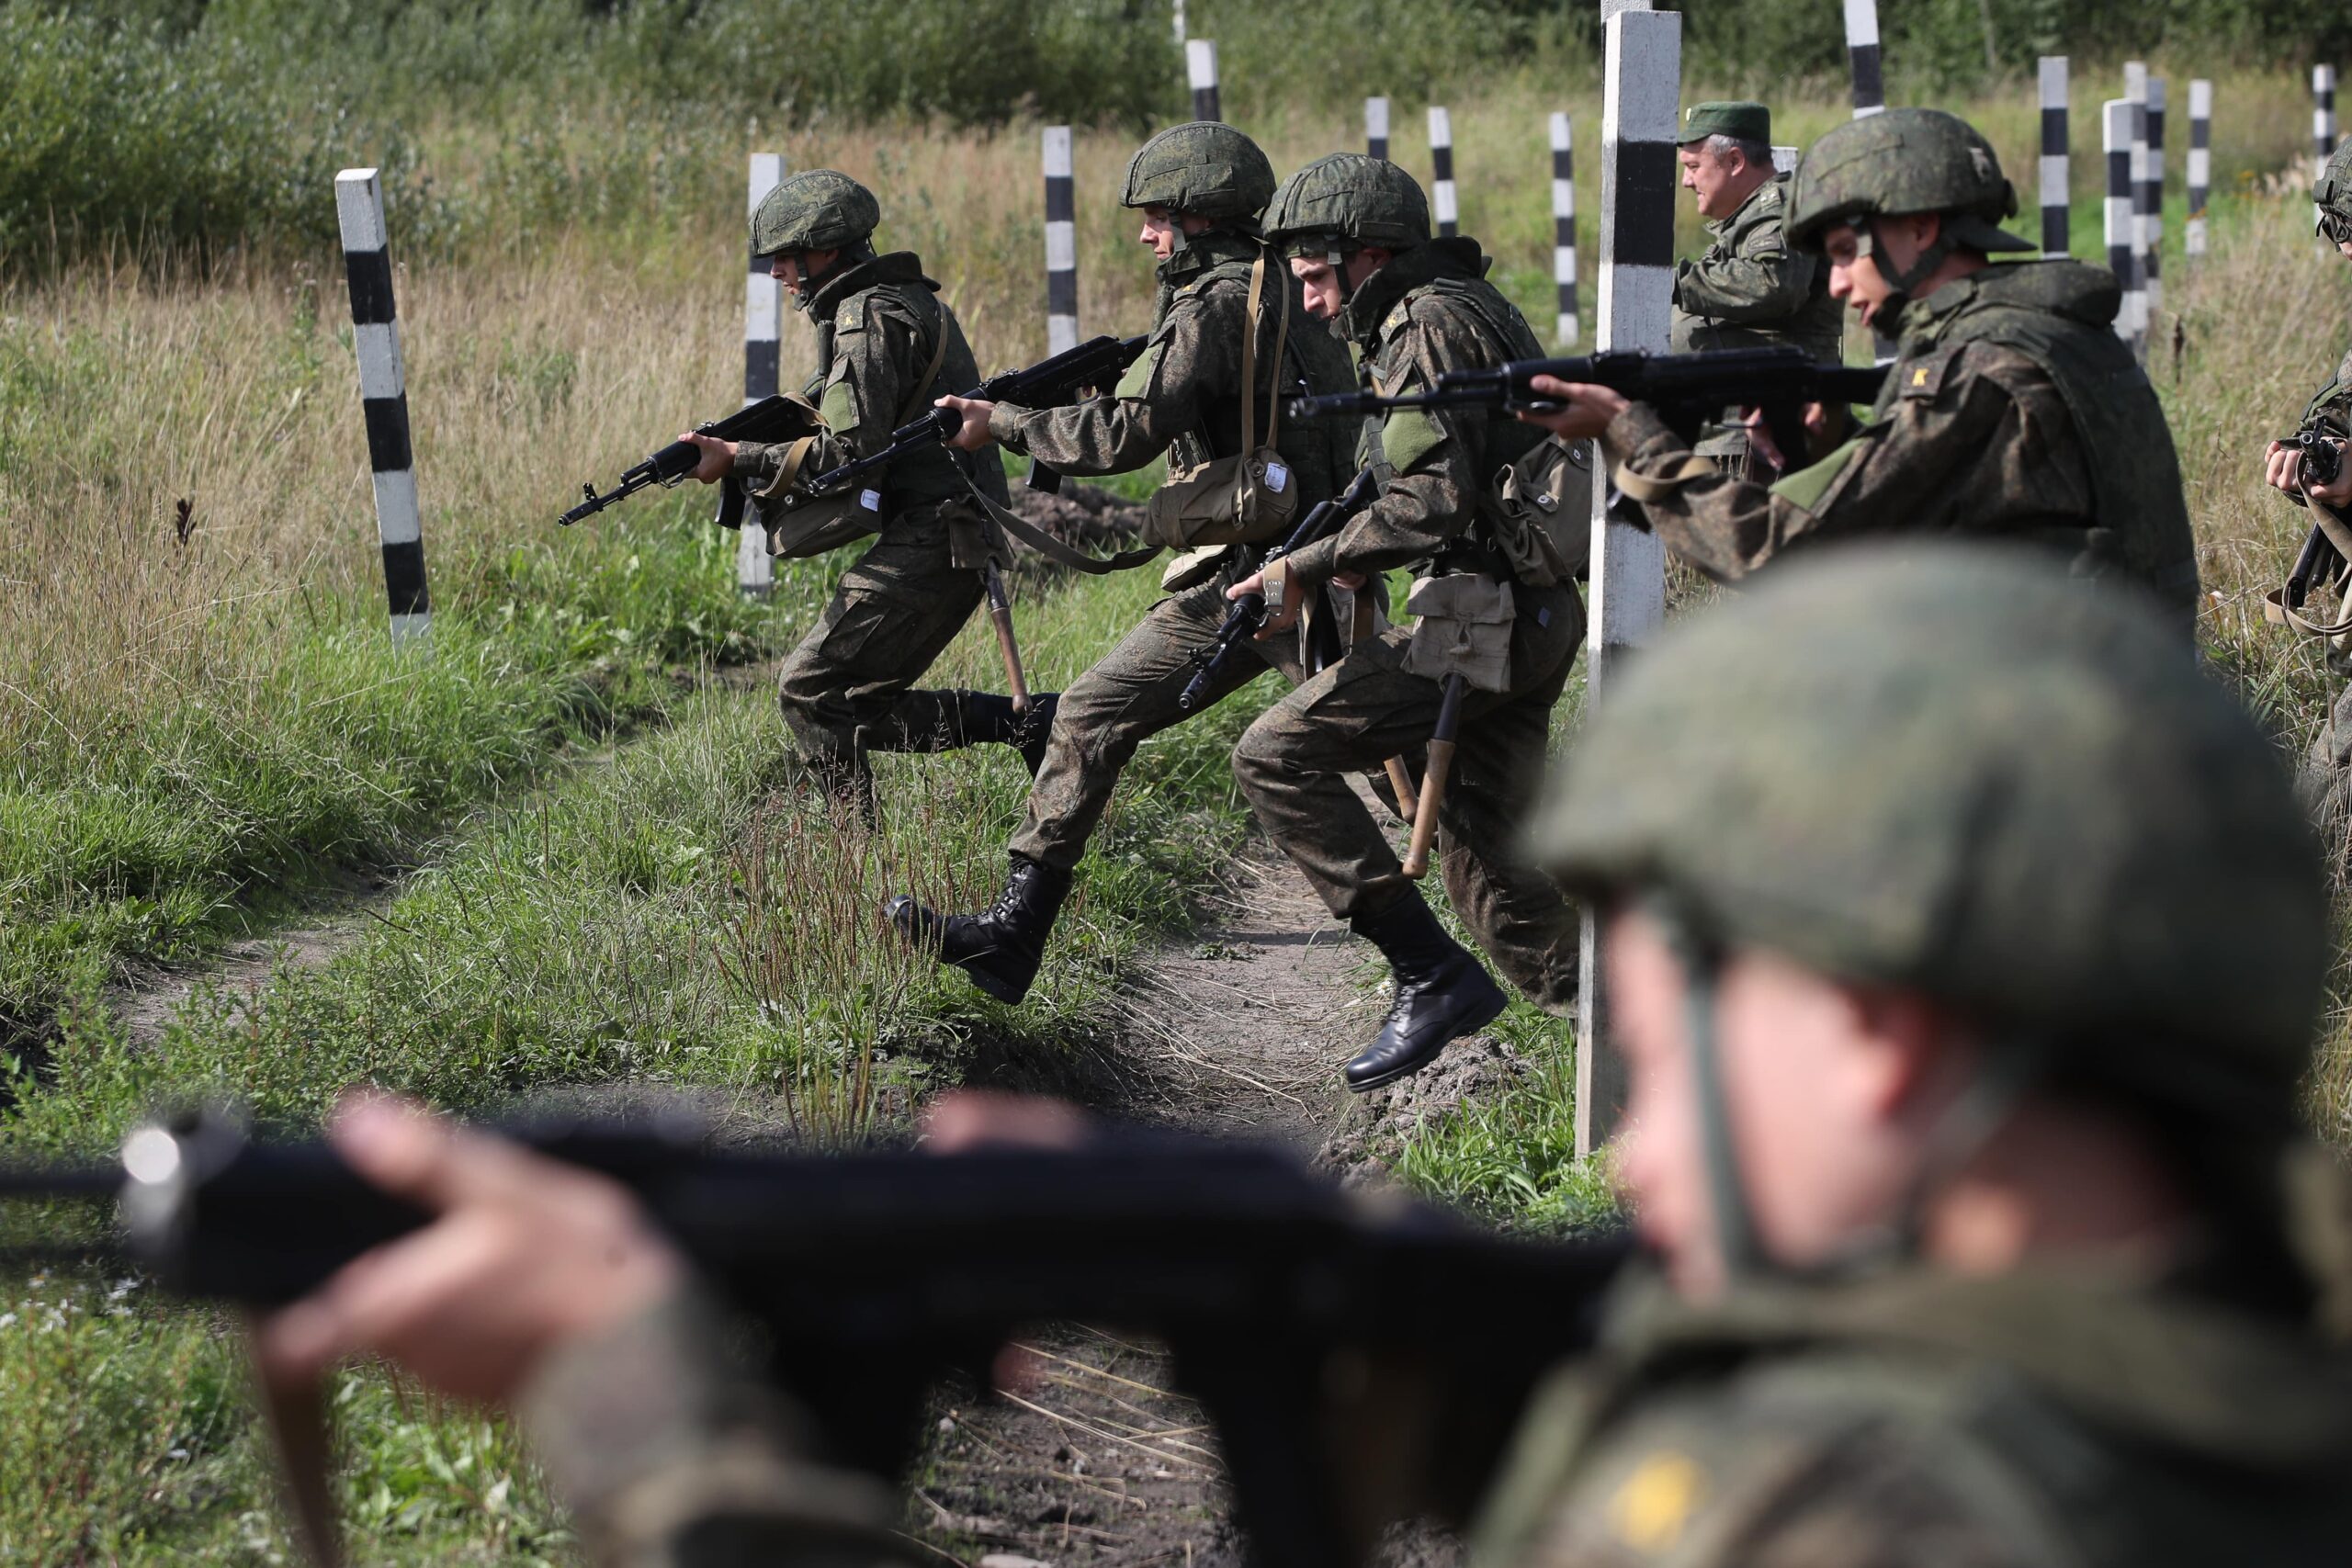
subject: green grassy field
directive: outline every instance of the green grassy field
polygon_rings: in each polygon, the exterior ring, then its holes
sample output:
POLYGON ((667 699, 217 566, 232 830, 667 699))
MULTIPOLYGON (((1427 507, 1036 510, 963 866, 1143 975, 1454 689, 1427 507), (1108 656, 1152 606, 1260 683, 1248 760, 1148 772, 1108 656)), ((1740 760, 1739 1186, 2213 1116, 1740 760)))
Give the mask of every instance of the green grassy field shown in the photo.
MULTIPOLYGON (((197 266, 131 250, 0 280, 0 1152, 90 1155, 157 1102, 218 1094, 300 1129, 346 1084, 373 1081, 470 1111, 549 1090, 621 1086, 696 1093, 715 1110, 830 1141, 894 1120, 914 1096, 1011 1062, 1033 1083, 1080 1077, 1122 964, 1187 910, 1247 829, 1224 759, 1264 688, 1146 747, 1096 847, 1032 1004, 1003 1010, 878 941, 879 897, 905 886, 967 903, 992 888, 1024 780, 1008 750, 882 761, 888 808, 876 832, 813 813, 790 787, 781 728, 754 664, 806 627, 841 561, 796 564, 765 606, 733 596, 731 541, 707 528, 701 493, 658 497, 563 533, 550 520, 578 490, 739 395, 742 154, 760 146, 860 175, 884 194, 887 243, 922 251, 991 367, 1044 351, 1036 128, 634 121, 593 102, 529 129, 453 117, 414 127, 404 155, 437 183, 390 214, 436 625, 421 658, 388 648, 348 329, 332 250, 258 247, 197 266), (113 987, 295 918, 357 870, 403 870, 402 894, 330 964, 196 999, 153 1042, 127 1031, 113 987)), ((80 1270, 0 1278, 0 1560, 247 1562, 283 1550, 232 1336, 121 1276, 80 1270)), ((2211 598, 2200 631, 2212 661, 2298 750, 2316 729, 2333 684, 2312 651, 2262 625, 2258 600, 2294 554, 2301 515, 2262 491, 2250 458, 2335 366, 2352 270, 2315 254, 2299 190, 2267 175, 2303 152, 2303 89, 2288 76, 2222 73, 2212 256, 2192 270, 2174 250, 2155 377, 2175 422, 2211 598)), ((563 1558, 563 1532, 510 1433, 363 1368, 340 1380, 344 1499, 368 1562, 563 1558)), ((1550 1228, 1590 1213, 1606 1184, 1572 1155, 1568 1028, 1518 1009, 1506 1032, 1541 1068, 1523 1091, 1458 1112, 1408 1144, 1405 1179, 1508 1224, 1550 1228)), ((1598 212, 1598 106, 1589 86, 1513 73, 1453 96, 1464 225, 1497 254, 1499 279, 1540 325, 1552 317, 1545 113, 1577 113, 1588 268, 1598 212)), ((1114 199, 1131 135, 1082 133, 1078 162, 1082 325, 1136 331, 1150 310, 1151 273, 1114 199)), ((1151 600, 1140 573, 1114 582, 1024 584, 1023 635, 1041 690, 1081 671, 1151 600)), ((1282 169, 1359 137, 1347 106, 1276 111, 1253 126, 1282 169)), ((2013 170, 2030 173, 2034 110, 2016 89, 1959 107, 1984 122, 2013 170)), ((2332 1133, 2352 1113, 2352 1034, 2339 1017, 2312 1106, 2332 1133)), ((996 684, 993 645, 968 631, 938 679, 996 684)), ((2098 256, 2097 159, 2077 157, 2077 249, 2098 256)), ((1844 115, 1830 96, 1783 107, 1781 140, 1806 140, 1844 115)), ((1418 104, 1398 100, 1397 155, 1417 164, 1418 104)), ((808 366, 808 333, 786 321, 786 381, 808 366)))

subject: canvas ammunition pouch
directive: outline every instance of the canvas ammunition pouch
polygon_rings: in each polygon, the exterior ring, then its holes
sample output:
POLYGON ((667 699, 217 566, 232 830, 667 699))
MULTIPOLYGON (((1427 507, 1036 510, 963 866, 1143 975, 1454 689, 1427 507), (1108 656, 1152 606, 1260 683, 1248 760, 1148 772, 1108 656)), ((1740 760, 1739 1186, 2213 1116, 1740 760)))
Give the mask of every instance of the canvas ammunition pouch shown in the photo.
POLYGON ((1458 673, 1470 687, 1498 693, 1509 692, 1510 643, 1515 607, 1510 583, 1465 573, 1419 579, 1412 585, 1407 600, 1407 611, 1417 617, 1403 665, 1408 672, 1438 681, 1458 673))
POLYGON ((1230 549, 1230 546, 1218 544, 1200 547, 1174 556, 1163 570, 1160 581, 1161 592, 1171 594, 1183 592, 1206 581, 1216 574, 1230 549))
POLYGON ((1540 442, 1498 471, 1491 491, 1497 499, 1488 520, 1494 542, 1518 581, 1540 589, 1583 579, 1588 566, 1591 535, 1592 454, 1589 442, 1566 443, 1551 437, 1540 442))
MULTIPOLYGON (((1172 474, 1150 499, 1146 511, 1147 535, 1158 543, 1178 550, 1260 541, 1287 532, 1299 512, 1299 480, 1275 446, 1281 420, 1281 397, 1269 396, 1269 414, 1263 442, 1235 457, 1213 458, 1172 474)), ((1256 437, 1256 351, 1269 267, 1268 254, 1261 252, 1251 269, 1241 374, 1241 439, 1247 445, 1256 437)), ((1280 304, 1273 363, 1280 366, 1286 347, 1291 289, 1278 282, 1275 289, 1280 304)))
MULTIPOLYGON (((879 531, 889 517, 880 488, 856 484, 815 495, 797 489, 802 479, 816 477, 807 471, 822 443, 822 429, 791 443, 775 481, 753 495, 769 532, 770 556, 798 558, 820 555, 879 531)), ((948 333, 943 311, 933 353, 895 423, 900 426, 912 421, 929 402, 946 349, 948 333)))

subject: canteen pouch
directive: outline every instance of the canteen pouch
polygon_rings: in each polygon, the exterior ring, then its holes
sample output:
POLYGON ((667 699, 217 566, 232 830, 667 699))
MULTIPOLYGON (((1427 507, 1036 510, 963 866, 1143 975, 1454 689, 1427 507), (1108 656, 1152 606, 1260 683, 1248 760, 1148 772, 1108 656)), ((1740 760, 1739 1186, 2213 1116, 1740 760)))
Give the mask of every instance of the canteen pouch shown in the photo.
POLYGON ((1515 605, 1510 585, 1470 572, 1416 580, 1408 594, 1407 611, 1418 618, 1407 648, 1404 668, 1408 672, 1436 681, 1458 673, 1470 687, 1498 693, 1509 691, 1510 641, 1515 605))
POLYGON ((1515 579, 1533 588, 1550 587, 1584 578, 1588 568, 1591 536, 1592 457, 1589 442, 1565 443, 1555 437, 1542 441, 1498 471, 1492 490, 1498 499, 1491 519, 1494 542, 1510 566, 1515 579))
MULTIPOLYGON (((1299 513, 1297 478, 1276 448, 1282 399, 1272 397, 1264 440, 1241 456, 1212 459, 1171 475, 1146 505, 1147 534, 1153 541, 1182 552, 1214 545, 1255 542, 1286 532, 1299 513)), ((1241 431, 1245 443, 1256 434, 1256 343, 1261 319, 1268 260, 1262 252, 1252 266, 1242 360, 1241 431)), ((1286 347, 1290 289, 1277 286, 1281 305, 1274 363, 1279 368, 1286 347)))

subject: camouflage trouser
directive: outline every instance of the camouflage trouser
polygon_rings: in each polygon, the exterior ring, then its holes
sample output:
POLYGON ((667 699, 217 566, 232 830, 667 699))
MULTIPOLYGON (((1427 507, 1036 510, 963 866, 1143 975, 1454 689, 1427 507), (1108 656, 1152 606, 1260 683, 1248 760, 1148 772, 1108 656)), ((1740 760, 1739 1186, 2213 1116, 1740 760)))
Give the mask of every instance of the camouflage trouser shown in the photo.
POLYGON ((842 578, 820 621, 783 663, 777 690, 783 716, 810 764, 839 784, 863 780, 867 751, 936 751, 968 744, 964 692, 909 689, 962 629, 985 595, 980 572, 951 565, 946 508, 924 505, 893 517, 842 578))
MULTIPOLYGON (((1437 846, 1449 898, 1504 975, 1539 1006, 1565 1007, 1577 985, 1577 926, 1574 908, 1552 882, 1525 859, 1519 841, 1542 785, 1551 714, 1570 672, 1584 631, 1583 607, 1573 588, 1519 589, 1510 654, 1513 691, 1465 693, 1450 782, 1442 804, 1437 846)), ((1410 631, 1398 627, 1359 648, 1283 699, 1247 731, 1233 751, 1238 784, 1265 827, 1340 918, 1374 915, 1408 895, 1411 886, 1386 835, 1350 788, 1345 774, 1379 769, 1390 756, 1418 757, 1435 727, 1442 686, 1403 668, 1410 631)))
MULTIPOLYGON (((1177 699, 1196 671, 1195 655, 1211 644, 1229 608, 1224 593, 1233 580, 1228 568, 1205 582, 1158 603, 1118 645, 1062 693, 1041 769, 1033 784, 1023 825, 1008 847, 1014 852, 1057 869, 1074 869, 1124 768, 1142 741, 1193 716, 1179 707, 1177 699)), ((1295 685, 1304 675, 1295 638, 1282 637, 1261 643, 1248 639, 1238 649, 1200 708, 1220 700, 1272 666, 1295 685)))

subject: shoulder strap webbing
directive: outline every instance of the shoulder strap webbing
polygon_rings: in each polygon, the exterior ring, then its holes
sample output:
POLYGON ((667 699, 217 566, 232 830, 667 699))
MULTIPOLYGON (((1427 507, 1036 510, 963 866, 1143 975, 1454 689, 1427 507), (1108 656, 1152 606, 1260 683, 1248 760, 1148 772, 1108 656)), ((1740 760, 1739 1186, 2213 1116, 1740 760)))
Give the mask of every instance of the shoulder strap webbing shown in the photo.
POLYGON ((1107 558, 1096 558, 1036 528, 974 487, 970 494, 992 525, 1033 549, 1064 566, 1090 575, 1104 575, 1142 566, 1160 553, 1161 546, 1153 545, 1119 551, 1107 558))

